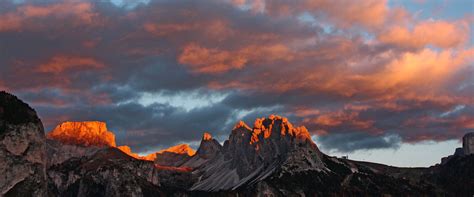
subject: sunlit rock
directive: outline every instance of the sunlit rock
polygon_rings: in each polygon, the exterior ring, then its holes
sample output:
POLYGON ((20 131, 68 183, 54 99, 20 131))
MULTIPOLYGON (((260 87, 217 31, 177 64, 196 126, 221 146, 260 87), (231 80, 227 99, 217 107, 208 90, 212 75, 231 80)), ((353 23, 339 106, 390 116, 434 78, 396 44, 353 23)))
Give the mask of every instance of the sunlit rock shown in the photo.
POLYGON ((94 121, 89 121, 85 122, 65 122, 59 125, 52 131, 47 135, 48 138, 67 144, 87 146, 108 146, 115 147, 116 145, 115 140, 115 136, 110 130, 109 132, 106 126, 106 123, 102 122, 94 121))

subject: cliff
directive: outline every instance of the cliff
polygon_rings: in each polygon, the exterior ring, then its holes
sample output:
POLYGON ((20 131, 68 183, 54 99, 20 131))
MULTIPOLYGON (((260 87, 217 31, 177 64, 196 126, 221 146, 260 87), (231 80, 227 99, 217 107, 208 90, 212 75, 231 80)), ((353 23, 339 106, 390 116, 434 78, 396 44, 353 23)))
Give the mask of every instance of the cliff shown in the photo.
POLYGON ((0 196, 47 196, 46 160, 46 156, 44 130, 43 125, 33 109, 13 95, 4 92, 0 92, 0 196))
POLYGON ((54 140, 59 141, 65 144, 87 146, 116 147, 115 136, 112 132, 108 130, 104 122, 92 121, 87 122, 65 122, 59 125, 52 131, 48 133, 47 137, 54 140))

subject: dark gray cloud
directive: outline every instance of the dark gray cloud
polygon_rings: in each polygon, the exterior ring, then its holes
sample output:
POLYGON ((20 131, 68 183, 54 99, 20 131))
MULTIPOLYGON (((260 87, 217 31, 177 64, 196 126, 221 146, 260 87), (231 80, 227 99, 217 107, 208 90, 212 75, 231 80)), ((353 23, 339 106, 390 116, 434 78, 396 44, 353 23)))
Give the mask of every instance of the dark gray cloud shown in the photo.
POLYGON ((322 149, 331 150, 342 152, 347 152, 349 153, 358 150, 378 149, 385 148, 398 148, 401 144, 401 140, 400 136, 393 134, 382 135, 374 136, 366 133, 360 132, 356 132, 352 131, 349 133, 340 133, 326 136, 322 136, 318 138, 318 142, 320 142, 322 149))

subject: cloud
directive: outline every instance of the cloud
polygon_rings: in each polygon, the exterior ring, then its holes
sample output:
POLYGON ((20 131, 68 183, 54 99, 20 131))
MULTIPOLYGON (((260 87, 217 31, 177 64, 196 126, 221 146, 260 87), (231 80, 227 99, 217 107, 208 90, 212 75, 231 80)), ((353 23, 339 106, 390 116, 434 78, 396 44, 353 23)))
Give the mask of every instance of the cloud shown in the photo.
POLYGON ((59 56, 55 56, 48 62, 44 64, 39 65, 37 69, 38 72, 57 74, 60 74, 66 71, 74 69, 100 69, 106 66, 102 63, 92 58, 84 57, 75 57, 59 56))
POLYGON ((1 20, 0 23, 0 31, 11 31, 24 29, 37 28, 43 28, 44 26, 40 23, 34 23, 39 19, 46 19, 51 18, 60 19, 72 17, 68 22, 79 23, 84 23, 91 24, 96 16, 96 15, 92 10, 93 5, 89 2, 84 2, 67 1, 55 4, 43 5, 32 5, 28 4, 17 7, 13 12, 13 10, 0 15, 1 20))
POLYGON ((378 40, 382 42, 406 48, 413 48, 418 49, 430 45, 442 48, 450 48, 465 44, 469 37, 469 31, 468 23, 464 21, 451 22, 447 21, 424 21, 417 24, 410 30, 409 28, 400 26, 393 26, 378 35, 378 40))
POLYGON ((8 0, 0 3, 0 88, 12 91, 37 109, 47 128, 51 128, 63 120, 103 120, 118 133, 118 141, 140 151, 145 151, 185 141, 199 141, 202 131, 209 131, 218 136, 227 136, 231 126, 241 118, 251 124, 255 118, 275 114, 286 116, 296 125, 305 125, 313 135, 323 136, 319 142, 321 146, 341 151, 377 148, 396 148, 399 143, 438 140, 458 139, 464 132, 472 130, 474 87, 473 49, 469 44, 471 37, 467 17, 454 19, 442 18, 436 20, 419 18, 403 7, 394 7, 386 1, 228 1, 164 1, 153 0, 141 3, 127 2, 118 5, 107 1, 54 1, 13 3, 8 0), (216 100, 203 105, 195 104, 214 95, 222 95, 216 100), (455 113, 446 113, 459 105, 466 106, 455 113), (194 107, 183 107, 175 103, 186 103, 194 107), (144 94, 151 102, 143 102, 144 94))
POLYGON ((359 150, 375 149, 388 148, 397 148, 401 145, 401 140, 399 136, 392 134, 373 136, 360 132, 352 132, 347 134, 339 134, 323 136, 317 138, 317 142, 318 142, 324 146, 320 147, 327 150, 333 150, 333 151, 350 153, 359 150))
POLYGON ((389 11, 386 1, 371 0, 360 2, 349 1, 345 0, 327 1, 313 1, 305 0, 296 2, 284 0, 280 0, 276 1, 264 1, 265 11, 272 15, 297 15, 306 12, 316 17, 321 17, 326 18, 337 25, 345 27, 354 25, 360 25, 374 27, 383 24, 389 11))

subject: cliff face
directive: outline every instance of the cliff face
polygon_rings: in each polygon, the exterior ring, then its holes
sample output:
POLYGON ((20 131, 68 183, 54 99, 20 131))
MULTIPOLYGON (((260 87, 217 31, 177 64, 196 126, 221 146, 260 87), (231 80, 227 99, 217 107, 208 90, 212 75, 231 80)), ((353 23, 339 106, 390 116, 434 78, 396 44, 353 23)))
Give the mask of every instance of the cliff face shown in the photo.
MULTIPOLYGON (((200 181, 193 185, 192 190, 208 191, 231 190, 239 188, 246 184, 250 184, 264 180, 271 175, 281 169, 281 166, 287 166, 293 170, 296 170, 300 168, 325 171, 324 165, 321 160, 322 155, 315 144, 311 140, 309 133, 304 127, 295 127, 285 118, 273 115, 267 118, 256 119, 253 129, 241 121, 236 124, 229 137, 225 142, 223 148, 216 148, 218 153, 215 157, 198 165, 192 164, 197 167, 197 172, 201 174, 200 181)), ((199 155, 201 148, 206 149, 205 136, 198 151, 199 155)))
POLYGON ((115 147, 116 145, 115 140, 115 136, 112 132, 108 131, 105 123, 101 122, 93 121, 88 122, 66 122, 59 125, 52 131, 46 136, 49 138, 61 142, 65 144, 75 145, 92 146, 97 146, 108 147, 106 146, 115 147))
POLYGON ((196 151, 192 149, 189 145, 185 144, 180 144, 175 146, 167 148, 168 149, 161 150, 155 153, 150 154, 142 158, 150 161, 154 161, 156 165, 163 166, 171 166, 175 167, 180 166, 188 159, 192 156, 195 155, 196 151))
POLYGON ((44 129, 42 124, 35 111, 27 105, 14 96, 4 92, 0 92, 0 196, 46 196, 47 192, 46 171, 46 158, 44 129))
POLYGON ((465 155, 474 154, 474 132, 470 133, 468 133, 464 135, 463 140, 463 147, 464 153, 465 155))

